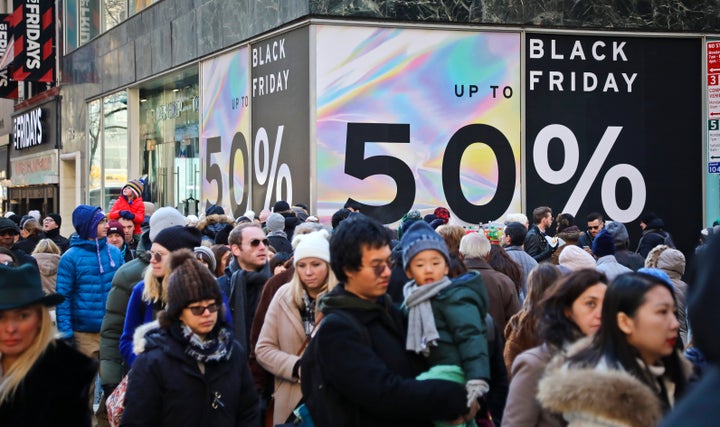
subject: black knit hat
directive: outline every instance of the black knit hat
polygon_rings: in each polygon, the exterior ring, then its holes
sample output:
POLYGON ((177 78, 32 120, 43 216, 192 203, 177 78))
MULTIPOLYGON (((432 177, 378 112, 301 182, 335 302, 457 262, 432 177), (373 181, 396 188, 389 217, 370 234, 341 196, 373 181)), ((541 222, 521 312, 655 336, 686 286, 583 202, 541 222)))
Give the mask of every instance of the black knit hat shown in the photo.
POLYGON ((59 228, 62 224, 62 219, 60 215, 56 213, 51 213, 46 216, 52 218, 59 228))
POLYGON ((201 245, 202 236, 201 231, 194 227, 178 226, 167 227, 157 234, 153 240, 153 243, 157 243, 161 245, 171 252, 180 249, 188 249, 192 250, 193 248, 201 245))
MULTIPOLYGON (((194 302, 205 300, 214 300, 222 306, 223 302, 222 292, 215 278, 208 268, 195 259, 192 250, 182 249, 171 253, 169 260, 169 264, 171 272, 167 279, 167 299, 166 312, 169 319, 178 319, 180 314, 185 307, 194 302)), ((222 318, 222 308, 218 317, 222 318)))

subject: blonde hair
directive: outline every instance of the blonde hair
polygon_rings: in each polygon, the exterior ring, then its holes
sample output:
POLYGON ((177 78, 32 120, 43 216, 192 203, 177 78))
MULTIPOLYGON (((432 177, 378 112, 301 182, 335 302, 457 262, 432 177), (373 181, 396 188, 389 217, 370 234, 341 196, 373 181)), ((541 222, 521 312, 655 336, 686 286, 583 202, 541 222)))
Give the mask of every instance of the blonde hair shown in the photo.
MULTIPOLYGON (((304 308, 304 297, 306 292, 305 287, 300 280, 297 267, 293 274, 293 276, 288 285, 290 288, 290 293, 293 301, 300 309, 304 308)), ((338 281, 331 268, 329 263, 322 261, 326 264, 328 273, 325 281, 316 299, 317 302, 320 297, 333 289, 337 285, 338 281)), ((316 309, 317 311, 317 304, 316 309)))
POLYGON ((18 358, 3 375, 0 379, 0 404, 10 400, 28 373, 48 347, 55 344, 54 339, 57 332, 53 324, 47 307, 40 305, 30 306, 34 308, 39 312, 41 320, 39 330, 32 343, 18 358))
POLYGON ((446 243, 451 254, 458 254, 461 240, 466 234, 465 230, 462 226, 456 225, 443 224, 437 227, 436 232, 441 236, 442 236, 446 243))
POLYGON ((58 247, 51 239, 45 238, 39 241, 36 246, 31 255, 42 253, 48 253, 60 255, 62 250, 58 247))
MULTIPOLYGON (((165 289, 161 280, 154 276, 153 271, 152 264, 149 264, 146 268, 143 276, 144 286, 142 297, 142 300, 149 303, 154 303, 161 302, 164 306, 167 302, 167 297, 165 289)), ((162 279, 166 278, 170 272, 169 266, 165 258, 164 261, 163 267, 164 273, 162 279)))

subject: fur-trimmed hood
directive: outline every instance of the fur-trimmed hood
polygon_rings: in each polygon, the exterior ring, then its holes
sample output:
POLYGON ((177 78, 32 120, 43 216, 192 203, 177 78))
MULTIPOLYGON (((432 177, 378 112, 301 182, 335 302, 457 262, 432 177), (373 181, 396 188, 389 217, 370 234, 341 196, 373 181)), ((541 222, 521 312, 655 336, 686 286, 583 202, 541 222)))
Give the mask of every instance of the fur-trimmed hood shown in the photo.
POLYGON ((133 353, 138 355, 144 352, 148 346, 148 339, 146 335, 151 332, 160 329, 159 321, 155 320, 155 321, 141 325, 142 326, 137 327, 133 335, 133 353))
POLYGON ((608 370, 592 368, 570 369, 565 368, 547 372, 545 377, 539 382, 537 398, 542 407, 563 415, 569 426, 600 426, 651 427, 657 424, 663 415, 660 402, 651 389, 627 372, 620 370, 608 370))

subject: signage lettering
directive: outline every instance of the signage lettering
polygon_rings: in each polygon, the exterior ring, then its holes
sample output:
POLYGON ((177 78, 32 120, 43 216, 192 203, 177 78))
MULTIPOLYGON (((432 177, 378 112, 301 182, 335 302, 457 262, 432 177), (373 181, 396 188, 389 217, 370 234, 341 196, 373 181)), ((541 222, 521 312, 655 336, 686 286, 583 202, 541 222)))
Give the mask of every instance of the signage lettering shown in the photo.
POLYGON ((39 40, 41 35, 40 20, 40 11, 39 0, 29 0, 25 7, 26 35, 27 44, 26 55, 27 56, 25 66, 29 70, 36 70, 40 68, 41 61, 40 46, 39 40))
POLYGON ((27 112, 13 118, 13 135, 14 149, 19 150, 26 149, 35 146, 43 144, 42 108, 37 109, 27 112))

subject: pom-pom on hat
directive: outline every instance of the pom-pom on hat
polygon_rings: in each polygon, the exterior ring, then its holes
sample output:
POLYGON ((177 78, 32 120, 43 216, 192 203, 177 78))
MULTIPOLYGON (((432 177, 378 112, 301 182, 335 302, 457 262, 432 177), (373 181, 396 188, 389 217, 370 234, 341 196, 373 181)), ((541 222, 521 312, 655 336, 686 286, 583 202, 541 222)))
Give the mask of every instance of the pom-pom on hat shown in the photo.
POLYGON ((144 186, 143 182, 138 179, 133 179, 128 182, 123 188, 123 189, 127 187, 128 187, 133 191, 135 198, 140 198, 143 192, 144 186))
POLYGON ((436 250, 443 256, 448 264, 450 263, 450 257, 446 242, 429 224, 424 221, 414 221, 403 234, 401 241, 403 264, 406 268, 414 256, 425 250, 436 250))
POLYGON ((294 249, 293 256, 293 265, 296 265, 299 260, 306 258, 319 258, 326 262, 330 263, 329 235, 326 230, 321 230, 310 233, 294 236, 292 244, 294 249))
POLYGON ((185 225, 186 219, 178 210, 172 207, 161 207, 154 212, 150 218, 149 223, 150 228, 149 235, 151 241, 153 241, 160 232, 169 227, 181 225, 185 225))
POLYGON ((593 240, 592 245, 592 249, 594 256, 601 257, 615 254, 615 244, 613 235, 606 229, 604 227, 596 236, 593 240))
MULTIPOLYGON (((170 273, 167 279, 167 298, 166 313, 170 319, 178 319, 180 314, 185 307, 194 302, 206 300, 213 300, 222 307, 223 301, 222 292, 214 276, 207 267, 199 262, 190 249, 184 249, 172 253, 169 258, 170 273)), ((223 317, 221 309, 218 319, 223 317)))
POLYGON ((201 245, 202 236, 201 231, 194 227, 176 226, 172 226, 164 229, 153 238, 153 242, 161 245, 171 252, 180 249, 188 249, 192 250, 196 247, 201 245))

